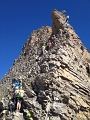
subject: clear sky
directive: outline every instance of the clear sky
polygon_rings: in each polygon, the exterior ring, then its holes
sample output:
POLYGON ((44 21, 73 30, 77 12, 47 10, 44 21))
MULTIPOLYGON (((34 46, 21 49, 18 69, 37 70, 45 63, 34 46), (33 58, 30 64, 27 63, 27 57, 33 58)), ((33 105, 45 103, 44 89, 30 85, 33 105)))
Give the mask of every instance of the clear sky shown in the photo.
POLYGON ((81 38, 82 42, 86 48, 90 51, 90 9, 90 0, 0 0, 0 79, 7 73, 12 66, 14 61, 14 59, 18 58, 18 57, 22 50, 22 47, 27 40, 33 30, 35 30, 45 25, 51 26, 52 24, 51 13, 54 8, 58 10, 59 11, 66 10, 68 16, 69 14, 70 16, 69 23, 73 26, 76 32, 79 36, 81 38))

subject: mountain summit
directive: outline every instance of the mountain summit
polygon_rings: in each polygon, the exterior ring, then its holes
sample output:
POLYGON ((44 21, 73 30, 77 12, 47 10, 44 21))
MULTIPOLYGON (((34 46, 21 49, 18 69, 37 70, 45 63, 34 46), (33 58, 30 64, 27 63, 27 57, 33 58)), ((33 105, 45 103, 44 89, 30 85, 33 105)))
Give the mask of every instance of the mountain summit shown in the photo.
POLYGON ((44 26, 37 30, 34 30, 22 49, 22 53, 19 56, 14 62, 13 66, 10 68, 9 72, 5 75, 0 83, 0 88, 1 98, 4 97, 7 105, 8 98, 7 100, 8 95, 12 86, 12 83, 13 79, 21 79, 22 81, 22 86, 25 91, 25 95, 23 99, 23 102, 22 109, 28 109, 32 115, 34 119, 35 120, 89 120, 90 118, 90 54, 84 46, 81 41, 79 37, 76 33, 74 29, 69 23, 69 16, 68 18, 65 12, 60 12, 55 9, 55 10, 52 11, 52 27, 46 26, 44 26))

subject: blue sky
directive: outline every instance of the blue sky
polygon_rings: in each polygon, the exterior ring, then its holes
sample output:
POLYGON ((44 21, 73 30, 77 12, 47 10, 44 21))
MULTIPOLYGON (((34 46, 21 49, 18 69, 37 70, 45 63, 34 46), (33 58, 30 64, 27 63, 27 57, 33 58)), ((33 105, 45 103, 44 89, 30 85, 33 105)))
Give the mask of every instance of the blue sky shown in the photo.
POLYGON ((58 10, 59 11, 61 11, 65 9, 67 11, 67 15, 70 15, 70 19, 69 22, 74 28, 76 32, 79 36, 81 38, 82 42, 86 48, 90 51, 90 28, 90 0, 0 0, 0 79, 7 73, 12 66, 14 61, 14 59, 18 58, 18 57, 22 50, 22 47, 27 40, 33 30, 35 30, 45 25, 51 26, 52 24, 51 13, 54 8, 58 10))

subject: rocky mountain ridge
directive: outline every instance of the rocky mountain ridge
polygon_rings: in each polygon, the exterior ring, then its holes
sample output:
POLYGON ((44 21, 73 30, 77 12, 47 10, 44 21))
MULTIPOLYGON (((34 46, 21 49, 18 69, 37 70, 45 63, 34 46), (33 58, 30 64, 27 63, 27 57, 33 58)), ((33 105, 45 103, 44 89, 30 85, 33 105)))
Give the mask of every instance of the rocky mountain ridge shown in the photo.
POLYGON ((5 75, 0 83, 1 88, 0 86, 1 97, 7 97, 8 93, 10 90, 12 83, 12 79, 16 78, 17 79, 22 79, 22 82, 23 88, 26 92, 25 97, 24 95, 23 109, 27 109, 26 108, 30 111, 32 115, 35 120, 70 120, 90 120, 90 68, 89 63, 90 65, 90 54, 84 46, 73 28, 69 23, 69 25, 67 29, 68 33, 65 32, 66 28, 66 24, 65 23, 66 17, 63 13, 56 10, 53 10, 52 15, 52 27, 46 26, 44 26, 37 30, 33 31, 30 37, 25 44, 22 49, 22 52, 19 57, 15 60, 13 65, 10 69, 8 73, 5 75), (54 34, 56 35, 56 38, 49 50, 46 51, 45 54, 42 54, 42 45, 47 43, 51 39, 54 34), (37 62, 36 59, 37 54, 39 56, 39 60, 37 62), (62 30, 62 35, 61 35, 59 30, 62 30))

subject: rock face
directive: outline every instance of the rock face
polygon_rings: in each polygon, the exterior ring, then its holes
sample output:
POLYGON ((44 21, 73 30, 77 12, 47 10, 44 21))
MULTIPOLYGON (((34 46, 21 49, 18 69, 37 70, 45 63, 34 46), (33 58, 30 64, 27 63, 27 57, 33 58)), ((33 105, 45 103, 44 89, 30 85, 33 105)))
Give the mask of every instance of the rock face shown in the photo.
POLYGON ((13 65, 12 68, 10 68, 9 72, 5 75, 0 83, 1 88, 0 88, 2 93, 7 96, 8 92, 7 90, 11 88, 12 83, 12 79, 17 78, 15 79, 19 78, 23 80, 22 81, 23 88, 26 92, 23 103, 23 109, 27 108, 31 113, 34 119, 37 120, 89 120, 90 118, 90 65, 89 67, 90 61, 90 54, 84 46, 73 28, 69 23, 67 28, 65 23, 66 19, 66 16, 62 13, 55 10, 52 13, 52 28, 48 26, 44 26, 37 30, 33 31, 30 37, 25 44, 22 49, 22 52, 19 57, 15 60, 13 65), (48 41, 52 39, 53 34, 55 34, 56 38, 52 45, 50 49, 48 50, 43 54, 42 53, 42 45, 47 43, 48 41), (1 89, 4 85, 6 88, 6 92, 1 89), (37 55, 40 56, 38 60, 35 59, 37 55), (62 35, 60 31, 60 29, 62 31, 62 35), (64 31, 66 30, 67 32, 64 31))

